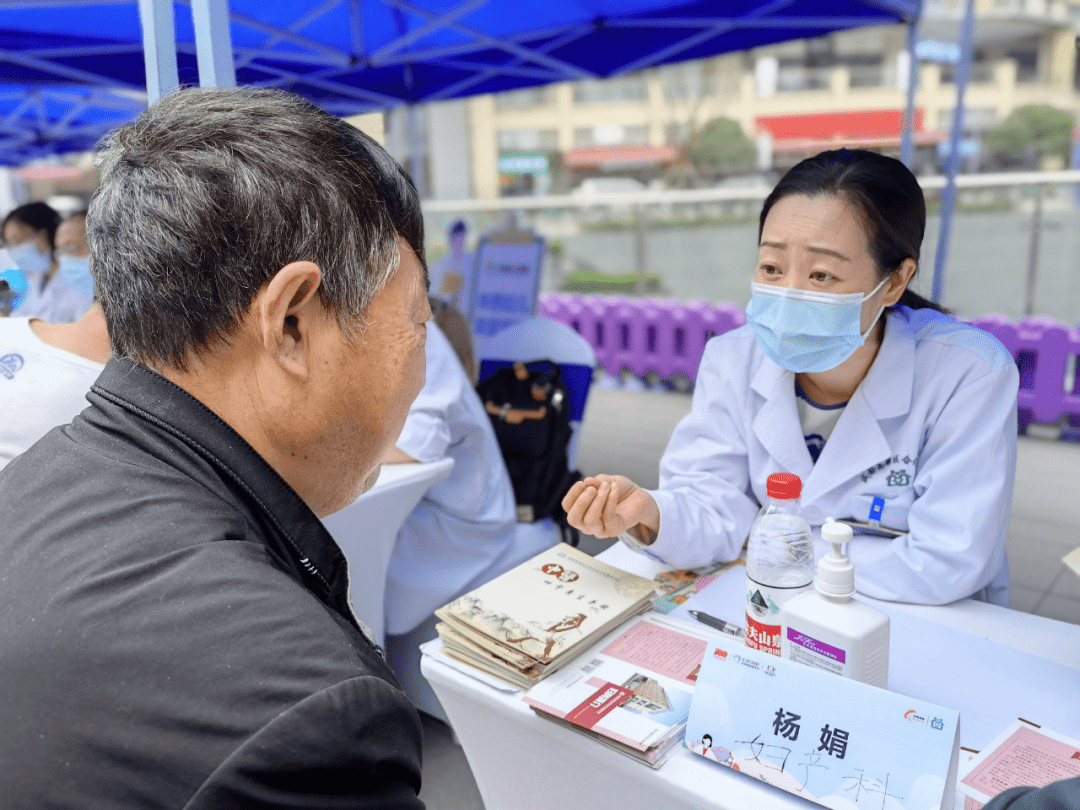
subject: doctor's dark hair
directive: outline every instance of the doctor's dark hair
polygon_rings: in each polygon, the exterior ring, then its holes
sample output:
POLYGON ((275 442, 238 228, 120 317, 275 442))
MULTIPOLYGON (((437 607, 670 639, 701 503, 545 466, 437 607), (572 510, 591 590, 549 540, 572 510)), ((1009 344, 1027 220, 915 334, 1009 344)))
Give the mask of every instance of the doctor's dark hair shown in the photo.
POLYGON ((101 181, 88 209, 86 232, 97 288, 115 355, 184 371, 190 358, 206 354, 233 336, 258 290, 285 265, 298 260, 312 260, 323 272, 317 297, 351 340, 363 332, 366 307, 399 267, 398 236, 404 239, 424 265, 424 230, 419 198, 410 177, 379 145, 356 128, 287 92, 250 88, 186 88, 163 98, 127 125, 107 134, 100 147, 101 181))
MULTIPOLYGON (((900 161, 874 152, 854 149, 840 149, 824 152, 800 162, 786 173, 764 202, 759 222, 759 242, 767 215, 775 203, 790 195, 816 196, 833 195, 847 200, 858 210, 872 255, 881 281, 898 269, 905 259, 912 258, 918 265, 926 220, 926 206, 922 190, 912 172, 900 161)), ((913 292, 909 284, 897 303, 914 309, 927 308, 945 312, 942 307, 913 292)))
POLYGON ((0 234, 5 229, 8 222, 14 220, 30 228, 36 232, 43 230, 47 232, 49 246, 51 250, 55 248, 55 233, 62 220, 58 212, 44 202, 32 202, 18 206, 7 214, 0 226, 0 234))

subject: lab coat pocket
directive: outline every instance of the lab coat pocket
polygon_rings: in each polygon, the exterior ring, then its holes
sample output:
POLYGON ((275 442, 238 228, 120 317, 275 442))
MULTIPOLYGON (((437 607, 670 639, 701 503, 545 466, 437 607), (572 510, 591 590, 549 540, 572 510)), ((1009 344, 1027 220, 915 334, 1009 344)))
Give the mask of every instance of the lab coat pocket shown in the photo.
POLYGON ((870 520, 875 499, 880 498, 884 503, 879 521, 881 525, 904 532, 909 531, 908 514, 914 500, 914 489, 911 486, 878 492, 864 492, 852 496, 849 502, 850 512, 854 520, 864 522, 870 520))

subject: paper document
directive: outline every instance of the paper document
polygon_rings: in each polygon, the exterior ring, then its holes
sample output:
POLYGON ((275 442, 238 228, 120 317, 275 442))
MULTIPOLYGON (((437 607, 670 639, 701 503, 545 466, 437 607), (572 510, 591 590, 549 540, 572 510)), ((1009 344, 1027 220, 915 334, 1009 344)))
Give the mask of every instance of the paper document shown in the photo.
POLYGON ((1009 788, 1027 786, 1040 788, 1060 780, 1080 777, 1080 742, 1049 730, 1036 727, 1018 719, 990 745, 967 763, 958 783, 958 789, 971 798, 984 803, 1009 788))

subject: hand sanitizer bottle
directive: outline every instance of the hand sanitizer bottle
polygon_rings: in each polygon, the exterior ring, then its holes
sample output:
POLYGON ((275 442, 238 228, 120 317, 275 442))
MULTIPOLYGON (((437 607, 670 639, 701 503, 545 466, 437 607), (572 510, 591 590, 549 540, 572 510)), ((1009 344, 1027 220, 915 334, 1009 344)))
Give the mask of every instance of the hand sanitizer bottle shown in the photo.
POLYGON ((822 538, 832 544, 832 551, 819 561, 814 590, 794 598, 783 605, 781 612, 781 657, 813 666, 878 687, 887 688, 889 648, 889 618, 885 613, 867 604, 852 599, 854 592, 854 566, 843 553, 843 545, 852 539, 852 528, 828 518, 821 530, 822 538))

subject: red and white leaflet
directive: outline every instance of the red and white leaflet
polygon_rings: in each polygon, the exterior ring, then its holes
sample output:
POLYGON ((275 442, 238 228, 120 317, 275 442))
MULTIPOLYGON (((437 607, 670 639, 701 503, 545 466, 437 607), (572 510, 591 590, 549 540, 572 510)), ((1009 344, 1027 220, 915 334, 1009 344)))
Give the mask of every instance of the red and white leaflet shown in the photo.
POLYGON ((644 752, 683 730, 688 714, 692 691, 707 643, 707 634, 696 635, 651 617, 638 620, 628 628, 613 633, 582 655, 577 662, 549 677, 529 690, 523 699, 537 710, 644 752))

